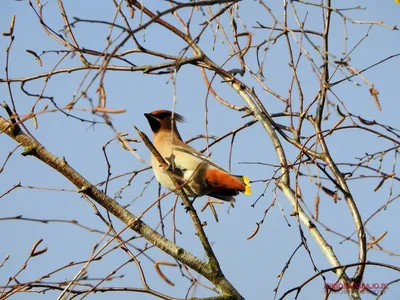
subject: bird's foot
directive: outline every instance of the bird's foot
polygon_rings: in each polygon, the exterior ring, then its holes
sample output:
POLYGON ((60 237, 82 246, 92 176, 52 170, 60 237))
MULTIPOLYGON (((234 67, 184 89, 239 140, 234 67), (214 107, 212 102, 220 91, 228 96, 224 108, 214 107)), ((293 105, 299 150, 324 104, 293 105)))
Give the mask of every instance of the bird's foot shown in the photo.
MULTIPOLYGON (((184 207, 187 214, 190 210, 193 210, 194 212, 193 204, 197 197, 194 197, 193 200, 189 200, 190 204, 189 205, 185 205, 185 207, 184 207)), ((183 205, 184 205, 184 203, 180 203, 183 205)))

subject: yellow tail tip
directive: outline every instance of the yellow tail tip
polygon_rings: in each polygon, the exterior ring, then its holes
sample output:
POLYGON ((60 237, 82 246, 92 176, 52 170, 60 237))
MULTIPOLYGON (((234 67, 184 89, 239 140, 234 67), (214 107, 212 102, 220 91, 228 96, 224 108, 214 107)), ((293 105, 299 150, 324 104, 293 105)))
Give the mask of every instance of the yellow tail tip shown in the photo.
POLYGON ((243 176, 242 178, 245 185, 245 189, 244 194, 247 195, 251 195, 252 191, 251 193, 251 186, 249 178, 247 176, 243 176))

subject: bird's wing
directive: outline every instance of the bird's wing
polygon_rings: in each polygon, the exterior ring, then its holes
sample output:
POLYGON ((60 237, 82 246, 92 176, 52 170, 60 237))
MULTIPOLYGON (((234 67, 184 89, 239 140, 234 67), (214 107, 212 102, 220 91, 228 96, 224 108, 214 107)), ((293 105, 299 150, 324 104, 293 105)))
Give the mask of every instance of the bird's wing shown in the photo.
POLYGON ((206 156, 187 144, 181 143, 183 144, 180 144, 174 145, 173 150, 189 156, 188 160, 189 159, 193 159, 197 161, 197 165, 201 163, 203 163, 213 167, 227 173, 227 171, 220 166, 215 163, 210 159, 206 156))

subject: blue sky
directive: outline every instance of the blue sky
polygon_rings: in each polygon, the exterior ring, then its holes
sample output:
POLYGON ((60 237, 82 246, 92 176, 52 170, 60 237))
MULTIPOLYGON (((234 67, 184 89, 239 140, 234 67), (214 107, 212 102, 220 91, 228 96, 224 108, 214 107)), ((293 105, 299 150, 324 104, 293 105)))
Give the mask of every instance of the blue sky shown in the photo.
MULTIPOLYGON (((253 183, 252 197, 239 196, 234 209, 228 210, 228 204, 216 206, 220 222, 215 221, 209 209, 199 215, 207 224, 206 231, 226 276, 246 299, 270 299, 278 282, 277 277, 300 242, 298 223, 290 215, 292 208, 282 194, 278 192, 278 203, 270 210, 257 235, 252 240, 246 240, 274 198, 270 187, 264 194, 265 182, 253 183), (264 193, 255 207, 250 205, 264 193)), ((77 220, 80 224, 103 231, 108 229, 95 214, 91 205, 80 196, 66 179, 33 157, 22 158, 18 149, 0 175, 0 195, 19 181, 26 187, 56 188, 70 190, 65 192, 20 188, 0 199, 1 209, 0 218, 21 215, 28 218, 59 220, 77 220)), ((0 262, 8 253, 11 257, 0 270, 1 286, 22 266, 33 244, 41 238, 48 253, 33 259, 19 277, 20 281, 32 280, 71 261, 83 261, 90 256, 93 247, 103 236, 67 223, 53 222, 46 224, 25 221, 1 220, 0 226, 3 242, 0 248, 0 262)), ((107 179, 107 166, 101 147, 116 135, 106 124, 89 125, 58 113, 48 113, 38 117, 39 128, 35 129, 32 120, 25 125, 47 149, 59 157, 64 156, 71 166, 94 184, 107 179)), ((107 72, 104 83, 107 94, 107 107, 127 109, 127 113, 111 116, 115 129, 137 139, 133 124, 150 135, 151 131, 143 114, 156 109, 173 109, 174 87, 169 76, 147 76, 139 72, 107 72)), ((176 111, 185 116, 188 122, 178 126, 185 139, 205 133, 205 106, 208 110, 208 131, 210 135, 220 136, 246 123, 251 118, 241 119, 241 114, 227 109, 210 96, 206 102, 207 91, 199 70, 192 66, 184 66, 176 76, 176 111)), ((44 55, 42 68, 25 49, 36 51, 63 49, 60 45, 45 34, 27 1, 7 1, 0 12, 0 26, 2 33, 7 31, 12 15, 16 14, 15 37, 10 56, 10 78, 19 78, 51 71, 60 57, 55 53, 44 55)), ((378 111, 365 83, 359 78, 354 79, 360 86, 346 82, 332 89, 352 113, 398 128, 399 94, 398 90, 399 58, 395 58, 363 74, 379 91, 382 111, 378 111)), ((248 175, 253 180, 265 180, 271 178, 274 168, 257 164, 239 164, 245 162, 279 163, 272 145, 261 125, 257 124, 236 135, 232 159, 232 173, 248 175)), ((400 51, 399 32, 374 24, 367 37, 351 55, 351 65, 360 70, 400 51)), ((356 157, 390 148, 393 144, 366 133, 354 130, 344 130, 326 138, 333 158, 339 162, 354 161, 356 157)), ((280 39, 267 53, 264 73, 268 86, 286 96, 291 76, 284 39, 280 39)), ((153 174, 148 170, 137 175, 130 186, 124 189, 117 200, 138 215, 157 199, 158 185, 154 179, 141 194, 153 174)), ((377 192, 373 191, 380 179, 370 178, 348 182, 364 220, 388 200, 389 181, 377 192)), ((88 85, 94 73, 90 73, 82 88, 77 88, 85 75, 85 71, 52 76, 43 94, 53 96, 59 107, 68 103, 88 85)), ((376 1, 354 1, 353 6, 361 5, 366 9, 344 12, 356 20, 373 21, 383 20, 387 25, 398 25, 400 6, 390 0, 376 1)), ((367 229, 375 237, 388 230, 382 246, 399 254, 398 201, 369 222, 367 229)), ((354 226, 344 200, 334 204, 331 198, 321 194, 320 220, 335 230, 347 235, 353 232, 354 226)), ((164 267, 165 273, 176 285, 172 288, 156 274, 151 262, 143 257, 141 261, 151 288, 183 299, 190 283, 182 277, 178 268, 164 267)), ((115 11, 112 2, 82 1, 78 2, 64 1, 70 19, 74 17, 111 21, 115 11)), ((278 296, 288 289, 298 285, 314 274, 308 255, 303 247, 291 262, 280 286, 278 296)), ((258 22, 271 27, 271 17, 254 1, 242 1, 240 5, 240 16, 254 33, 253 45, 268 38, 269 31, 251 29, 258 22)), ((184 44, 157 26, 150 26, 140 40, 147 48, 178 55, 184 44)), ((102 51, 106 46, 107 25, 77 24, 74 32, 81 47, 102 51)), ((114 141, 106 148, 113 176, 146 167, 114 141)), ((183 234, 177 236, 178 244, 202 258, 204 254, 187 213, 178 204, 175 222, 183 234)), ((117 250, 90 265, 88 276, 102 278, 130 258, 123 251, 117 250)), ((320 228, 343 264, 356 262, 357 246, 320 228)), ((221 65, 228 59, 229 51, 220 34, 213 48, 213 36, 211 30, 199 43, 209 57, 221 65)), ((308 62, 304 59, 298 68, 306 99, 311 101, 319 87, 319 83, 308 62)), ((339 57, 343 51, 343 22, 333 13, 330 45, 331 53, 339 57)), ((283 104, 263 91, 247 72, 242 80, 255 89, 263 103, 271 113, 283 111, 283 104)), ((140 278, 135 265, 129 264, 116 274, 125 276, 106 285, 141 287, 140 278)), ((399 277, 397 273, 382 268, 369 267, 365 275, 365 283, 389 282, 399 277)), ((296 5, 302 19, 307 15, 305 28, 321 30, 321 18, 317 9, 296 5)), ((11 88, 20 115, 28 114, 35 100, 22 93, 17 82, 11 88)), ((213 161, 228 168, 230 141, 229 137, 211 149, 213 161)), ((54 29, 61 30, 63 25, 57 3, 51 0, 45 7, 45 21, 54 29)), ((367 32, 369 25, 348 25, 348 50, 355 46, 367 32)), ((217 77, 215 87, 223 98, 236 105, 244 104, 238 95, 217 77)), ((305 177, 300 179, 303 197, 311 209, 316 193, 315 184, 305 177)), ((317 279, 302 290, 300 300, 323 295, 323 280, 317 279)), ((312 238, 305 233, 315 263, 320 270, 330 267, 312 238)), ((398 258, 372 249, 368 254, 368 260, 398 265, 398 258)), ((0 134, 0 165, 16 143, 0 134)), ((5 78, 5 51, 10 39, 2 36, 0 40, 0 78, 5 78)), ((110 182, 108 194, 113 197, 128 183, 129 175, 110 182)), ((29 293, 15 295, 14 299, 54 299, 60 292, 48 292, 44 295, 29 293)), ((72 279, 82 265, 58 273, 47 281, 72 279)), ((150 59, 142 55, 132 55, 128 58, 137 65, 161 63, 161 59, 150 59)), ((40 93, 45 82, 41 79, 26 83, 25 88, 33 93, 40 93)), ((159 223, 158 210, 152 209, 143 218, 152 227, 159 223)), ((393 154, 383 160, 383 170, 388 173, 395 172, 393 154)), ((155 248, 146 252, 155 260, 174 261, 155 248)), ((80 65, 78 56, 66 58, 58 68, 67 68, 80 65)), ((148 161, 150 156, 144 144, 133 144, 139 155, 148 161)), ((88 89, 87 96, 97 103, 98 80, 88 89)), ((173 206, 174 198, 171 194, 161 202, 164 213, 173 206)), ((284 142, 289 160, 295 161, 298 150, 284 142)), ((0 85, 0 100, 10 103, 7 87, 4 83, 0 85)), ((116 294, 90 294, 87 299, 113 299, 116 294)), ((280 0, 269 4, 278 17, 282 18, 280 0)), ((103 121, 88 112, 73 112, 84 119, 103 121)), ((399 294, 399 287, 393 284, 388 291, 387 300, 399 294)), ((324 130, 329 128, 338 120, 331 107, 333 117, 324 124, 324 130)), ((167 235, 171 239, 172 222, 170 216, 165 223, 167 235)), ((197 288, 197 297, 214 295, 203 288, 197 288)), ((225 69, 238 68, 238 60, 230 59, 225 69)), ((193 146, 201 150, 206 144, 205 139, 194 141, 193 146)), ((256 68, 253 48, 246 63, 256 68)), ((152 2, 149 8, 161 10, 168 5, 152 2)), ((89 100, 84 99, 79 101, 79 108, 90 108, 89 100)), ((54 108, 48 100, 41 100, 38 105, 38 111, 46 105, 54 108)), ((192 22, 193 28, 203 20, 199 12, 192 22)), ((313 57, 318 57, 308 42, 303 43, 313 57)), ((393 182, 393 196, 400 194, 398 184, 393 182)), ((196 200, 196 208, 200 209, 205 202, 205 198, 196 200)), ((119 293, 118 298, 127 299, 133 296, 129 293, 119 293)), ((131 25, 137 26, 140 15, 137 11, 131 25)), ((133 245, 143 247, 146 242, 138 238, 133 245)), ((335 282, 334 274, 326 274, 327 282, 335 282)), ((345 1, 335 1, 334 6, 350 5, 345 1)), ((167 20, 179 27, 175 18, 168 15, 167 20)), ((182 18, 188 17, 188 10, 181 10, 182 18)), ((123 238, 134 236, 134 232, 125 232, 123 238)), ((129 41, 122 50, 134 48, 129 41)), ((153 299, 142 293, 139 299, 153 299)), ((120 229, 124 226, 115 220, 115 226, 120 229)), ((330 100, 336 104, 337 100, 330 95, 330 100)), ((346 296, 333 295, 334 299, 346 296)), ((288 24, 295 26, 292 18, 288 24)), ((334 78, 341 79, 339 72, 334 78)))

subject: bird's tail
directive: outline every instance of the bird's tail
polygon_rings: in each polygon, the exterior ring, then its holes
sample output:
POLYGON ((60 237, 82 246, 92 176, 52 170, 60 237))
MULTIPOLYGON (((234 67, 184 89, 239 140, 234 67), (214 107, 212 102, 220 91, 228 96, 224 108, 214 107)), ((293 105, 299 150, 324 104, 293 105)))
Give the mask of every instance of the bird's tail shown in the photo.
POLYGON ((246 195, 250 195, 251 193, 250 181, 248 177, 244 176, 234 175, 227 173, 217 169, 208 169, 205 177, 208 184, 212 191, 217 193, 225 195, 234 196, 241 192, 246 195))
POLYGON ((243 193, 246 195, 251 195, 252 191, 251 193, 251 184, 249 178, 246 176, 235 176, 238 178, 242 181, 245 187, 245 189, 243 193))

